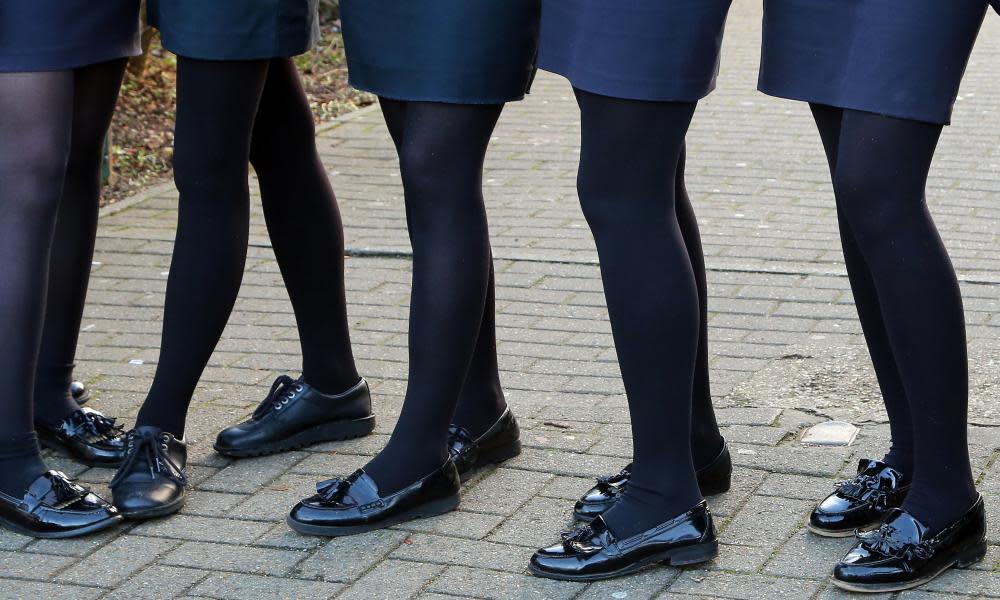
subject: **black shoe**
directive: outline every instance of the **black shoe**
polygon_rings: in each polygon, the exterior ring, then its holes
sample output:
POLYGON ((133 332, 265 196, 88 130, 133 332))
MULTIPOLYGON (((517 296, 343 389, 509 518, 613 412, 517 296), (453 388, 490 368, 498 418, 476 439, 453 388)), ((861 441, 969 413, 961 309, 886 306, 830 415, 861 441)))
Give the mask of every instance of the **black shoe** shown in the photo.
POLYGON ((74 381, 70 383, 69 391, 73 399, 77 404, 78 406, 82 406, 90 400, 91 396, 89 389, 87 389, 84 383, 78 381, 74 381))
POLYGON ((657 563, 676 566, 697 564, 709 561, 718 554, 718 545, 713 520, 706 502, 702 501, 692 509, 657 526, 621 541, 616 540, 601 516, 596 517, 591 524, 564 534, 562 544, 538 550, 530 560, 529 571, 536 576, 569 581, 596 581, 630 574, 657 563))
POLYGON ((901 509, 892 510, 878 529, 860 534, 858 544, 835 566, 832 581, 836 586, 846 590, 860 592, 891 592, 914 588, 932 580, 950 567, 965 567, 982 560, 987 550, 984 502, 981 495, 974 505, 960 520, 933 536, 927 536, 927 527, 901 509))
POLYGON ((218 453, 233 457, 264 456, 324 442, 362 437, 370 433, 375 425, 368 385, 364 379, 342 394, 328 395, 321 393, 301 379, 295 380, 283 375, 276 379, 268 395, 255 411, 249 420, 220 432, 214 445, 218 453))
POLYGON ((449 428, 449 450, 463 481, 469 478, 475 470, 490 464, 499 464, 520 454, 522 449, 519 437, 519 428, 509 406, 496 422, 479 438, 473 439, 467 430, 453 423, 449 428))
POLYGON ((57 471, 48 471, 29 486, 23 498, 16 498, 0 492, 0 525, 20 534, 41 538, 67 538, 80 536, 105 529, 121 521, 122 517, 116 508, 99 496, 72 482, 62 473, 57 471))
POLYGON ((89 466, 115 467, 121 464, 125 456, 125 445, 123 428, 116 424, 116 420, 89 408, 82 408, 72 413, 56 426, 36 422, 35 427, 39 441, 43 446, 60 451, 89 466))
POLYGON ((902 473, 878 460, 870 459, 860 459, 857 476, 851 480, 838 483, 834 492, 821 502, 811 513, 807 528, 818 535, 826 537, 849 537, 854 535, 856 530, 869 529, 878 525, 889 511, 902 505, 909 488, 909 484, 902 473))
POLYGON ((186 444, 159 428, 150 426, 136 427, 126 434, 126 459, 110 483, 113 502, 126 519, 148 519, 176 513, 183 506, 186 499, 186 477, 184 473, 187 457, 186 444))
POLYGON ((290 512, 286 522, 292 529, 304 534, 328 536, 341 536, 357 534, 384 528, 414 519, 434 516, 454 510, 459 502, 460 478, 454 462, 449 458, 443 465, 430 474, 396 493, 384 496, 380 493, 374 480, 360 469, 345 479, 331 479, 317 484, 317 494, 298 503, 290 512))
MULTIPOLYGON (((580 521, 589 522, 609 509, 616 503, 624 490, 631 475, 631 462, 617 474, 598 478, 597 483, 575 504, 574 515, 580 521)), ((721 453, 707 465, 695 471, 702 496, 707 497, 727 492, 731 488, 732 465, 730 452, 725 442, 721 453)))

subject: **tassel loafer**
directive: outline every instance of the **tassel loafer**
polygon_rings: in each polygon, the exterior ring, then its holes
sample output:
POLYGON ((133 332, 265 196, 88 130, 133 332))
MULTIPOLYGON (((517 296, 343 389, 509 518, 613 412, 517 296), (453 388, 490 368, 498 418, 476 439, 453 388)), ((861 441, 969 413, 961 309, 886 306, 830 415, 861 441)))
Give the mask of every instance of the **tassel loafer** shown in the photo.
POLYGON ((169 433, 151 425, 136 428, 126 433, 126 458, 110 483, 113 502, 126 519, 137 520, 165 516, 176 512, 182 508, 186 500, 186 490, 187 480, 184 472, 187 458, 186 444, 169 433))
POLYGON ((974 505, 961 519, 934 535, 928 535, 927 527, 902 509, 893 509, 877 529, 859 534, 859 541, 835 567, 832 579, 833 584, 845 590, 857 592, 892 592, 914 588, 927 583, 951 567, 966 567, 983 559, 987 550, 984 502, 981 495, 974 505))
POLYGON ((496 422, 482 435, 474 439, 467 430, 455 424, 450 425, 448 434, 449 451, 456 465, 462 481, 466 481, 476 470, 491 464, 499 464, 520 454, 522 449, 519 437, 519 427, 513 414, 508 406, 496 422))
POLYGON ((811 512, 807 527, 811 532, 824 537, 852 537, 857 530, 870 529, 880 524, 888 512, 901 506, 909 489, 909 484, 902 473, 880 461, 872 459, 860 459, 856 478, 838 483, 835 490, 811 512))
POLYGON ((42 445, 65 454, 88 466, 116 467, 121 464, 125 456, 125 443, 123 429, 114 418, 107 417, 95 410, 88 408, 81 408, 71 414, 55 426, 36 422, 35 427, 39 441, 42 445))
POLYGON ((0 525, 17 533, 40 538, 67 538, 81 536, 111 527, 123 519, 118 510, 104 499, 89 490, 70 481, 63 472, 49 471, 29 485, 22 499, 0 492, 0 525))
POLYGON ((449 458, 444 464, 429 475, 392 494, 382 494, 373 479, 361 469, 344 479, 336 478, 318 483, 316 494, 298 503, 290 512, 286 522, 292 529, 302 534, 328 536, 347 536, 380 529, 411 520, 439 515, 453 510, 459 503, 460 478, 453 460, 449 458))
POLYGON ((268 455, 300 448, 324 442, 357 438, 367 435, 375 428, 375 418, 372 413, 370 392, 366 381, 362 379, 350 389, 338 395, 323 394, 301 379, 295 380, 283 374, 276 379, 268 395, 247 421, 226 429, 218 434, 214 447, 220 454, 232 457, 248 457, 268 455))
MULTIPOLYGON (((577 502, 574 508, 574 518, 583 522, 589 522, 609 509, 616 503, 624 490, 631 476, 631 463, 617 474, 598 478, 596 485, 585 493, 577 502)), ((699 488, 703 496, 707 497, 727 492, 731 488, 732 462, 728 445, 724 443, 719 455, 708 464, 696 471, 699 488)))
POLYGON ((595 581, 627 575, 658 563, 676 566, 699 564, 713 559, 718 553, 718 542, 711 513, 704 500, 690 510, 661 524, 623 540, 618 540, 608 528, 602 516, 596 517, 590 524, 563 534, 563 543, 539 550, 531 558, 529 570, 533 575, 546 578, 573 581, 595 581))

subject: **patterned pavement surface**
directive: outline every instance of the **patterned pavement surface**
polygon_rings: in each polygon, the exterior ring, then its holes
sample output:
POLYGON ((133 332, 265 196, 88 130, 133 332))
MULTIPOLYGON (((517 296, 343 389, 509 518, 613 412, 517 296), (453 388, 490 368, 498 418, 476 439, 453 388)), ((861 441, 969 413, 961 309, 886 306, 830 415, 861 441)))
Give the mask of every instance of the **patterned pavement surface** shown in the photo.
MULTIPOLYGON (((229 461, 211 451, 215 432, 250 413, 275 375, 300 368, 294 320, 258 210, 254 211, 252 241, 244 285, 229 327, 197 391, 189 421, 193 494, 180 515, 75 541, 41 541, 0 531, 0 598, 436 598, 838 598, 827 574, 851 542, 808 536, 802 525, 814 501, 887 442, 885 415, 878 407, 838 245, 832 196, 822 151, 805 105, 763 97, 754 91, 760 36, 760 3, 740 2, 732 9, 719 90, 701 105, 689 138, 688 182, 704 234, 709 271, 713 392, 737 468, 732 491, 711 501, 724 543, 719 559, 699 569, 654 568, 634 577, 588 585, 537 580, 524 571, 531 552, 568 526, 572 502, 598 475, 618 470, 630 457, 627 411, 604 304, 594 246, 574 196, 579 118, 569 86, 559 78, 541 75, 528 101, 509 107, 495 136, 485 177, 496 261, 500 365, 508 398, 521 422, 526 449, 520 457, 467 483, 458 512, 366 535, 332 540, 297 536, 282 523, 288 507, 311 491, 316 480, 355 469, 383 445, 397 415, 405 383, 409 261, 398 169, 378 111, 364 109, 321 131, 319 140, 347 223, 350 316, 360 370, 371 382, 380 426, 371 437, 258 459, 229 461), (848 418, 861 427, 859 439, 849 448, 801 445, 802 429, 832 417, 848 418)), ((930 180, 929 201, 961 276, 973 359, 972 457, 989 513, 991 536, 987 560, 898 597, 927 599, 1000 597, 1000 418, 998 408, 1000 317, 1000 79, 1000 19, 991 15, 978 44, 952 127, 946 130, 930 180)), ((153 374, 175 220, 176 192, 164 184, 108 209, 102 221, 77 370, 98 393, 94 406, 131 423, 153 374)), ((50 463, 104 491, 112 473, 52 457, 50 463)))

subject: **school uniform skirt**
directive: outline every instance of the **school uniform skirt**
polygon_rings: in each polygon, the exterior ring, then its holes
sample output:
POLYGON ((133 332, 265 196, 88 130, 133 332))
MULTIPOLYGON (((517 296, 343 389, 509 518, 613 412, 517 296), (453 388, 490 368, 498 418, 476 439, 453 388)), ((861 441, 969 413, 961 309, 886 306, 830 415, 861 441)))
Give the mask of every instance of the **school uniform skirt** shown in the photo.
POLYGON ((71 69, 139 54, 139 0, 0 0, 0 72, 27 72, 71 69))
POLYGON ((208 60, 253 60, 290 57, 307 52, 319 38, 318 0, 148 0, 148 23, 159 29, 163 46, 180 57, 208 60))
POLYGON ((597 94, 628 99, 655 101, 697 101, 710 93, 715 87, 719 67, 721 43, 731 0, 632 0, 617 2, 602 0, 543 0, 539 68, 565 76, 578 89, 597 94))
POLYGON ((342 0, 340 8, 350 84, 356 88, 395 100, 440 102, 466 104, 498 104, 522 99, 529 89, 535 70, 539 22, 540 0, 342 0))
POLYGON ((758 89, 769 95, 902 118, 941 124, 949 123, 962 78, 988 6, 986 0, 765 0, 763 46, 758 89))

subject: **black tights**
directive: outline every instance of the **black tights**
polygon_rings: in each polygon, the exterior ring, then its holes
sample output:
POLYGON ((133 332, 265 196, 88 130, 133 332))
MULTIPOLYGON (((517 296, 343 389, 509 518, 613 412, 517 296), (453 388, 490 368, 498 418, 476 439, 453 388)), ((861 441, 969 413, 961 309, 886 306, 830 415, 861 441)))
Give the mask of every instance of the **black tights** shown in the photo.
POLYGON ((59 421, 77 407, 68 396, 68 381, 80 323, 93 248, 98 202, 101 150, 121 82, 125 61, 118 60, 67 71, 28 73, 0 73, 0 271, 4 284, 0 289, 0 394, 0 491, 20 497, 28 484, 45 470, 34 435, 34 420, 59 421))
POLYGON ((613 98, 576 90, 583 127, 578 189, 582 208, 597 244, 611 324, 630 410, 634 448, 632 478, 621 501, 603 516, 619 540, 654 526, 696 505, 701 499, 695 475, 692 440, 701 461, 711 460, 723 444, 715 421, 708 384, 704 263, 697 226, 682 180, 684 138, 696 107, 695 103, 645 102, 613 98))
POLYGON ((503 106, 394 101, 382 98, 380 102, 390 133, 398 151, 404 190, 407 220, 413 252, 413 269, 410 313, 408 386, 400 417, 386 447, 364 468, 385 494, 395 492, 439 467, 447 457, 446 439, 448 426, 453 418, 475 434, 484 432, 505 407, 497 371, 492 262, 482 190, 482 172, 487 146, 503 106))
POLYGON ((913 478, 904 508, 934 530, 949 525, 970 508, 976 494, 967 449, 968 372, 963 307, 956 275, 926 205, 925 183, 942 126, 819 105, 811 105, 827 155, 834 185, 844 254, 855 302, 890 420, 892 446, 885 460, 913 478))
POLYGON ((180 194, 178 228, 167 287, 160 358, 151 389, 137 419, 137 425, 153 425, 182 436, 187 410, 197 384, 228 321, 243 278, 249 233, 248 163, 252 163, 258 177, 269 236, 294 309, 302 347, 304 380, 327 394, 342 392, 358 382, 349 336, 344 283, 343 228, 335 197, 316 149, 313 117, 292 60, 288 59, 245 61, 206 61, 178 58, 178 104, 175 143, 175 180, 180 194))

